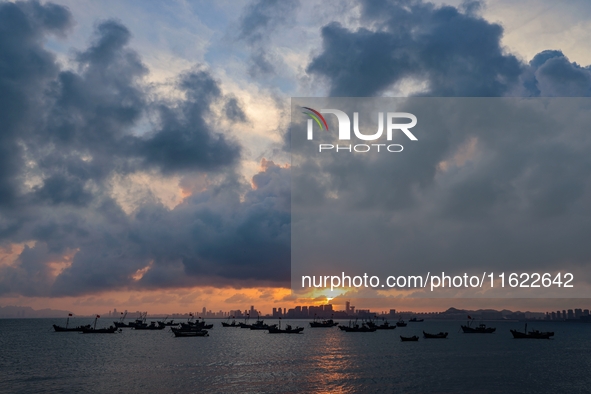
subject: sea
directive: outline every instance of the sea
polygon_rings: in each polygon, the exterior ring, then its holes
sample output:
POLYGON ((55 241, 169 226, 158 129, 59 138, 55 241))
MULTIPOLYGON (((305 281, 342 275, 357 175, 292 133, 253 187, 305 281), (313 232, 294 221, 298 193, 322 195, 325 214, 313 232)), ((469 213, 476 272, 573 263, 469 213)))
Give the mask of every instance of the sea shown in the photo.
MULTIPOLYGON (((116 334, 83 334, 75 332, 55 333, 51 324, 65 325, 65 319, 0 319, 0 393, 7 393, 347 393, 399 393, 591 393, 591 324, 563 322, 529 322, 527 328, 556 332, 553 340, 513 339, 509 329, 524 329, 524 322, 485 322, 497 330, 492 334, 463 334, 460 329, 461 321, 425 321, 390 330, 381 330, 371 333, 347 333, 336 328, 310 328, 306 320, 283 321, 281 325, 306 326, 300 335, 274 334, 237 328, 222 328, 220 319, 207 321, 215 324, 208 337, 175 338, 168 327, 161 331, 146 331, 127 328, 116 334), (448 332, 448 339, 423 339, 422 331, 433 333, 448 332), (421 336, 418 342, 401 342, 400 336, 421 336)), ((71 318, 70 325, 90 324, 91 319, 71 318)), ((111 323, 100 319, 97 328, 111 323)))

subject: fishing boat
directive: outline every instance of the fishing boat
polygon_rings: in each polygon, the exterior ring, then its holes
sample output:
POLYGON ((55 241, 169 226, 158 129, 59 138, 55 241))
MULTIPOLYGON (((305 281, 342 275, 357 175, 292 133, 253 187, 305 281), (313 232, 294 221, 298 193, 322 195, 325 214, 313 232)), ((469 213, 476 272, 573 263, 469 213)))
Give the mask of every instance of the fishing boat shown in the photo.
POLYGON ((134 320, 136 321, 130 322, 128 323, 128 327, 134 328, 137 325, 141 325, 145 323, 147 315, 147 312, 140 312, 139 315, 139 317, 134 320))
POLYGON ((265 324, 263 320, 257 320, 255 323, 250 326, 250 330, 267 330, 271 328, 277 328, 277 324, 271 324, 273 325, 265 324))
POLYGON ((234 316, 230 317, 229 316, 227 322, 222 322, 222 327, 240 327, 240 324, 235 321, 234 316), (229 323, 231 317, 232 320, 233 318, 232 323, 229 323))
POLYGON ((400 320, 396 322, 396 326, 399 327, 406 327, 407 325, 407 324, 404 320, 400 319, 400 320))
POLYGON ((553 335, 554 337, 554 332, 541 332, 537 330, 527 331, 527 324, 526 322, 524 332, 522 332, 515 330, 509 330, 512 334, 514 339, 550 339, 553 335))
POLYGON ((82 329, 82 333, 87 334, 95 334, 110 333, 114 333, 118 331, 119 330, 116 326, 111 326, 107 328, 101 328, 97 329, 96 327, 97 319, 100 318, 100 315, 96 315, 93 327, 84 328, 82 329))
POLYGON ((163 321, 160 321, 156 322, 160 325, 169 326, 176 326, 180 323, 175 323, 174 320, 167 321, 168 317, 167 315, 163 321))
POLYGON ((239 325, 240 328, 250 328, 252 325, 248 323, 250 317, 249 314, 246 314, 244 323, 240 322, 239 325))
POLYGON ((434 334, 426 333, 424 330, 423 332, 424 338, 429 339, 443 339, 447 338, 448 334, 447 332, 439 332, 438 334, 434 334))
POLYGON ((333 327, 338 325, 333 319, 323 320, 322 321, 318 320, 317 319, 316 314, 312 323, 311 321, 309 324, 311 328, 328 328, 333 327))
POLYGON ((186 323, 180 323, 181 328, 190 329, 212 329, 214 325, 215 324, 208 324, 203 320, 199 321, 199 320, 194 322, 190 321, 186 323))
POLYGON ((54 324, 53 327, 56 333, 57 332, 80 332, 84 329, 86 329, 91 328, 91 327, 90 323, 89 325, 73 327, 64 327, 58 326, 54 324))
POLYGON ((468 317, 468 321, 466 325, 461 325, 461 327, 464 333, 494 333, 497 329, 492 327, 487 327, 486 325, 482 323, 475 327, 472 327, 471 325, 474 319, 469 316, 468 317))
POLYGON ((414 317, 410 319, 409 322, 422 322, 425 320, 421 318, 422 319, 416 319, 418 318, 414 317))
POLYGON ((370 328, 375 328, 378 330, 389 330, 396 329, 397 326, 395 324, 391 325, 388 321, 384 321, 382 324, 378 325, 375 323, 370 321, 366 323, 370 328))
POLYGON ((119 330, 116 326, 111 326, 107 328, 101 328, 97 329, 90 327, 92 328, 84 329, 83 328, 82 333, 86 334, 90 334, 109 333, 114 333, 118 331, 119 330))
POLYGON ((127 315, 127 311, 124 312, 126 313, 121 312, 121 316, 122 315, 118 321, 113 322, 115 327, 120 328, 127 328, 132 327, 131 325, 124 322, 126 315, 127 315))
POLYGON ((145 323, 137 324, 134 327, 135 330, 160 330, 165 329, 166 325, 160 323, 156 324, 157 323, 153 321, 149 324, 145 323))
POLYGON ((419 339, 419 337, 415 335, 416 336, 408 337, 400 336, 401 340, 401 341, 405 342, 406 341, 418 341, 419 339))
POLYGON ((68 327, 69 323, 69 318, 73 315, 70 313, 68 315, 65 327, 59 326, 54 324, 53 327, 55 332, 80 332, 84 329, 86 328, 90 328, 92 326, 89 324, 84 326, 68 327))
POLYGON ((172 327, 171 326, 171 331, 172 331, 175 337, 200 337, 209 336, 208 331, 206 330, 185 330, 172 327))
POLYGON ((369 327, 367 324, 363 323, 361 325, 357 324, 352 325, 350 322, 349 326, 345 326, 341 325, 339 327, 342 331, 349 332, 375 332, 377 329, 374 327, 369 327))
POLYGON ((274 325, 268 328, 268 332, 271 334, 278 334, 282 333, 287 334, 297 334, 301 333, 304 329, 304 327, 298 327, 292 328, 292 326, 291 325, 287 325, 285 329, 281 329, 281 320, 280 318, 279 325, 274 325))

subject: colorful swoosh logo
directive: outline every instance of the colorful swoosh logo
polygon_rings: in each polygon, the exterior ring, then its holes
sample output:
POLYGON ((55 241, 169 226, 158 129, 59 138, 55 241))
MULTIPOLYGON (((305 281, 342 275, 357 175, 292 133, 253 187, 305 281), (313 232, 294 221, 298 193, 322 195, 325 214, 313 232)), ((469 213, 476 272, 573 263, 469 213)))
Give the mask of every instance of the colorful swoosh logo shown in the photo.
POLYGON ((311 108, 307 107, 302 107, 302 108, 307 110, 307 112, 301 112, 309 116, 313 119, 314 119, 321 129, 322 130, 326 128, 327 132, 329 129, 327 123, 324 117, 317 111, 311 108), (325 127, 323 127, 323 123, 324 125, 325 127))

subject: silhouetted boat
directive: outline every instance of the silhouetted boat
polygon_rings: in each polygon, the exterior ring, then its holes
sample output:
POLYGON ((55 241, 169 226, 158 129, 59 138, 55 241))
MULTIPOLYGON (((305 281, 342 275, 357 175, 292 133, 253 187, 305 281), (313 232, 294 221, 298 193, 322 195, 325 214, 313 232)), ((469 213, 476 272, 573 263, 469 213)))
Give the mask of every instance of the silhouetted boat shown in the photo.
POLYGON ((270 325, 266 324, 265 324, 263 320, 257 320, 255 323, 250 326, 250 330, 267 330, 271 328, 276 328, 277 326, 277 324, 270 325))
POLYGON ((122 315, 119 320, 120 321, 113 322, 115 327, 120 328, 128 328, 132 326, 130 325, 125 323, 124 320, 127 314, 127 310, 125 313, 121 312, 121 316, 122 315))
POLYGON ((363 322, 361 326, 357 324, 353 325, 350 322, 349 326, 347 326, 339 325, 339 327, 342 331, 349 332, 375 332, 377 329, 374 327, 369 327, 364 323, 363 322))
POLYGON ((206 330, 185 330, 172 327, 171 326, 171 331, 174 333, 175 337, 200 337, 209 336, 208 331, 206 330))
POLYGON ((554 336, 554 332, 541 332, 537 330, 527 331, 527 324, 525 324, 525 327, 524 332, 522 332, 515 330, 510 330, 510 331, 515 339, 550 339, 550 337, 554 336))
POLYGON ((82 329, 82 333, 87 334, 94 334, 109 333, 113 333, 117 332, 118 328, 114 326, 111 326, 107 328, 101 328, 97 329, 96 327, 97 319, 100 318, 100 315, 96 315, 93 327, 85 328, 82 329))
POLYGON ((133 327, 136 330, 161 330, 165 328, 166 327, 165 325, 160 323, 160 321, 157 325, 153 320, 150 324, 145 323, 137 324, 133 327))
POLYGON ((176 326, 180 323, 175 323, 174 320, 167 321, 168 317, 167 315, 163 321, 160 321, 156 322, 160 325, 169 326, 176 326))
MULTIPOLYGON (((229 317, 227 321, 228 322, 223 322, 221 323, 223 327, 240 327, 240 324, 235 321, 236 320, 232 320, 232 323, 229 323, 230 317, 229 317)), ((232 317, 230 318, 234 319, 234 317, 232 317)))
POLYGON ((419 337, 415 335, 416 336, 408 337, 400 336, 402 342, 403 341, 418 341, 419 339, 419 337))
POLYGON ((64 327, 58 326, 54 324, 53 327, 56 333, 57 332, 80 332, 84 329, 86 329, 91 328, 91 327, 90 323, 89 325, 73 327, 64 327))
POLYGON ((440 332, 437 334, 430 334, 423 331, 424 338, 429 339, 427 338, 436 339, 443 339, 447 338, 448 334, 447 332, 440 332))
POLYGON ((384 321, 381 325, 378 325, 371 321, 366 323, 370 328, 375 328, 378 330, 389 330, 396 329, 397 326, 395 324, 393 325, 389 324, 389 322, 388 321, 384 321))
POLYGON ((425 320, 423 319, 418 319, 415 317, 412 318, 408 321, 411 322, 422 322, 425 320))
POLYGON ((476 327, 472 327, 471 324, 474 319, 472 319, 469 315, 468 317, 468 321, 466 325, 461 325, 461 327, 464 333, 494 333, 496 329, 492 327, 488 327, 487 328, 485 324, 480 324, 476 327))
POLYGON ((291 325, 287 325, 285 329, 281 329, 280 325, 278 328, 276 325, 273 327, 269 327, 268 332, 271 334, 285 333, 286 334, 297 334, 301 333, 304 329, 304 327, 300 327, 292 328, 292 326, 291 325))
POLYGON ((139 317, 134 320, 136 321, 130 322, 128 323, 127 327, 129 327, 133 328, 137 325, 141 325, 145 323, 147 315, 147 312, 140 312, 139 315, 139 317))
POLYGON ((113 333, 117 332, 118 328, 114 326, 111 326, 107 328, 101 328, 97 329, 90 327, 92 328, 84 329, 83 328, 82 333, 89 334, 109 333, 113 333))
POLYGON ((240 328, 249 328, 253 325, 247 323, 250 317, 249 314, 246 314, 244 323, 240 322, 239 325, 240 328))
POLYGON ((73 315, 70 313, 67 318, 66 324, 65 328, 54 324, 53 327, 56 333, 57 332, 80 332, 84 329, 86 328, 90 328, 91 326, 90 324, 83 326, 72 327, 68 327, 69 323, 69 318, 73 315))
POLYGON ((396 326, 399 327, 406 327, 407 325, 407 323, 403 321, 405 320, 400 319, 400 320, 396 322, 396 326))
POLYGON ((181 323, 180 322, 181 328, 190 329, 212 329, 214 325, 212 324, 206 324, 205 321, 198 321, 196 322, 185 323, 181 323))
POLYGON ((313 322, 310 322, 309 324, 311 328, 328 328, 333 327, 339 325, 332 319, 324 320, 320 321, 315 318, 317 317, 315 317, 313 322))

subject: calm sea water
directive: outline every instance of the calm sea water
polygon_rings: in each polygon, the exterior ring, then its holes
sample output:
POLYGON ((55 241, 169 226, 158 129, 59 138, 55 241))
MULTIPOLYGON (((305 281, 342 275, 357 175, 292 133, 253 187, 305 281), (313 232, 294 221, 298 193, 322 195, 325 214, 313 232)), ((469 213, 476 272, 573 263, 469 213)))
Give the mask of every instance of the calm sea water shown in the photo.
MULTIPOLYGON (((88 335, 77 333, 54 333, 51 328, 52 324, 65 324, 65 319, 0 319, 0 392, 44 393, 48 392, 173 393, 199 392, 216 393, 306 392, 333 393, 381 392, 502 393, 511 392, 528 393, 591 392, 591 325, 571 323, 530 323, 528 327, 555 332, 555 340, 513 340, 509 328, 523 329, 523 323, 497 322, 489 324, 497 327, 497 333, 488 335, 466 334, 458 332, 461 322, 441 321, 410 323, 407 327, 372 333, 346 333, 334 328, 309 328, 306 321, 293 321, 291 325, 306 325, 303 335, 271 335, 266 332, 235 328, 223 328, 217 320, 208 338, 174 338, 168 328, 163 331, 137 331, 125 328, 121 334, 88 335), (429 332, 446 331, 450 333, 447 340, 422 339, 422 330, 429 332), (399 336, 421 335, 419 342, 401 342, 399 336)), ((89 319, 71 319, 70 324, 89 324, 89 319)))

